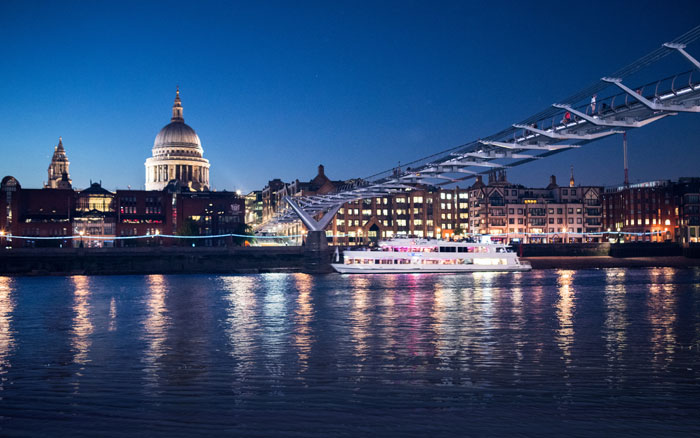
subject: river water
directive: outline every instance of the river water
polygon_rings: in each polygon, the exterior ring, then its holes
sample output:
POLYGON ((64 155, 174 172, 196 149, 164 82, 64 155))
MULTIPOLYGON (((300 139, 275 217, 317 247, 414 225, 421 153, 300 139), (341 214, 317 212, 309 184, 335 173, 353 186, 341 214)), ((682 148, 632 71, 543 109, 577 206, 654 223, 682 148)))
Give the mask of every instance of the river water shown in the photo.
POLYGON ((503 273, 340 276, 294 274, 0 278, 0 436, 313 436, 503 436, 584 435, 687 436, 700 433, 700 270, 653 269, 539 270, 528 273, 503 273))

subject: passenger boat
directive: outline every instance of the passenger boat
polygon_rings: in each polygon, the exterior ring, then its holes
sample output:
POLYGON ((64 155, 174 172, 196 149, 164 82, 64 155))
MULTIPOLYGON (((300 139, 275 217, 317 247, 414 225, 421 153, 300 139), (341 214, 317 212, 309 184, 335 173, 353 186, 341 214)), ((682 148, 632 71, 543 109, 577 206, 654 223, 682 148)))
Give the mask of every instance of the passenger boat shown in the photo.
POLYGON ((336 263, 331 264, 338 273, 440 273, 498 271, 528 271, 532 269, 529 263, 520 261, 515 253, 505 244, 486 242, 479 243, 471 242, 457 242, 428 239, 399 238, 380 242, 376 249, 349 250, 343 251, 343 262, 339 263, 339 255, 336 249, 336 263))

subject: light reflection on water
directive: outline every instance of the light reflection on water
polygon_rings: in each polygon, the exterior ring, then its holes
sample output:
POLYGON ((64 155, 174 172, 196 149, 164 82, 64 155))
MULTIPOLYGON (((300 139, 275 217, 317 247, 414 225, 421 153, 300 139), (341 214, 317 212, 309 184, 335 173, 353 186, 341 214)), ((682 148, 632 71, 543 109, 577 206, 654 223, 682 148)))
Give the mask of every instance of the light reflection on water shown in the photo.
POLYGON ((146 348, 142 355, 141 359, 144 364, 145 381, 145 387, 150 390, 158 386, 159 371, 161 359, 164 355, 166 351, 165 343, 167 339, 167 331, 170 324, 170 320, 165 300, 167 292, 164 275, 151 275, 145 278, 147 287, 145 294, 146 308, 146 316, 143 322, 143 338, 146 342, 146 348))
POLYGON ((308 371, 309 365, 309 359, 313 342, 313 335, 311 325, 313 320, 314 312, 313 304, 311 300, 311 293, 313 286, 313 277, 306 274, 294 274, 294 282, 297 292, 296 307, 294 321, 295 326, 293 342, 297 351, 299 370, 299 376, 303 379, 304 373, 308 371))
POLYGON ((125 432, 170 436, 237 434, 254 436, 413 435, 516 435, 525 430, 540 434, 637 432, 659 435, 668 419, 686 434, 700 429, 697 413, 700 316, 699 271, 659 269, 562 270, 464 275, 336 275, 274 274, 231 276, 74 277, 63 279, 0 278, 0 417, 9 418, 9 430, 39 431, 52 430, 51 434, 116 435, 121 419, 134 426, 125 432), (59 383, 48 389, 36 370, 45 370, 47 361, 31 347, 43 345, 45 335, 58 352, 70 346, 69 361, 52 360, 53 376, 69 376, 69 393, 63 394, 59 383), (53 413, 31 422, 17 408, 53 413), (69 322, 64 332, 55 321, 62 318, 69 322))
POLYGON ((626 270, 622 269, 611 269, 606 271, 605 302, 605 336, 608 380, 611 385, 619 385, 625 380, 624 365, 624 356, 627 346, 627 332, 630 324, 627 313, 627 290, 625 282, 626 270))
POLYGON ((559 327, 557 331, 557 342, 561 350, 564 361, 567 367, 571 365, 571 351, 573 346, 574 336, 573 316, 574 310, 574 304, 573 297, 574 293, 572 285, 575 272, 570 270, 558 270, 558 292, 559 298, 557 302, 556 311, 559 327))
POLYGON ((352 345, 357 359, 358 371, 362 372, 365 366, 366 356, 370 347, 369 345, 370 327, 371 322, 369 313, 370 305, 370 292, 368 289, 369 279, 362 276, 351 276, 350 281, 352 289, 352 307, 350 315, 351 321, 350 328, 352 340, 352 345))
POLYGON ((74 290, 73 311, 73 322, 71 328, 71 343, 74 353, 74 362, 78 364, 85 365, 88 361, 89 350, 92 344, 92 340, 90 336, 94 328, 90 316, 90 277, 82 276, 72 276, 74 290))
POLYGON ((653 356, 652 363, 656 370, 664 369, 671 364, 676 346, 676 341, 674 327, 676 322, 677 300, 674 291, 673 278, 674 270, 670 268, 653 268, 650 273, 650 278, 651 285, 649 289, 648 308, 648 316, 651 329, 651 341, 653 356))
POLYGON ((2 399, 2 392, 5 387, 7 368, 11 365, 9 357, 13 350, 15 345, 13 324, 13 313, 15 305, 15 299, 13 295, 13 279, 8 277, 0 277, 0 399, 2 399))

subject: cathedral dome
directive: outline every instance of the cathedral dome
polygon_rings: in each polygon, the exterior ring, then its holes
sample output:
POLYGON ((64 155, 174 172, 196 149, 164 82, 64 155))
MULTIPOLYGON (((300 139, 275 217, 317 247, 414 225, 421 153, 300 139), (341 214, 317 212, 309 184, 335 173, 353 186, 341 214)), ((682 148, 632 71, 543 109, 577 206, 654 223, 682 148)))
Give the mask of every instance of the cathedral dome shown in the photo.
POLYGON ((173 105, 171 122, 160 130, 155 139, 152 150, 152 157, 147 158, 145 165, 146 171, 146 190, 162 190, 172 182, 193 190, 209 190, 209 161, 203 157, 203 151, 200 140, 193 128, 184 123, 183 110, 180 98, 179 89, 177 89, 175 101, 173 105))
POLYGON ((183 122, 171 122, 171 123, 162 128, 156 137, 154 144, 154 149, 174 146, 177 147, 191 147, 201 149, 201 143, 199 138, 193 128, 183 122))
POLYGON ((155 139, 153 147, 153 156, 163 156, 165 155, 173 157, 182 156, 190 156, 203 157, 203 151, 200 140, 194 129, 184 122, 182 107, 178 88, 172 111, 171 123, 162 128, 155 139))

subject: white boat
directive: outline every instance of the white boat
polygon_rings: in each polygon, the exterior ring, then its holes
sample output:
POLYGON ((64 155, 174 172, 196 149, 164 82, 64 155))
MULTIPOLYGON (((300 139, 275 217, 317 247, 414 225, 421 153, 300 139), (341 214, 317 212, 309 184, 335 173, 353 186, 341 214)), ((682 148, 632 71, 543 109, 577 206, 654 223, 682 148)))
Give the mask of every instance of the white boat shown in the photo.
POLYGON ((340 273, 440 273, 498 271, 528 271, 532 269, 529 263, 520 261, 510 247, 504 244, 485 242, 480 243, 468 242, 456 242, 428 239, 398 238, 380 242, 377 249, 349 250, 343 251, 343 262, 339 263, 339 256, 336 249, 336 263, 332 263, 333 268, 340 273))

